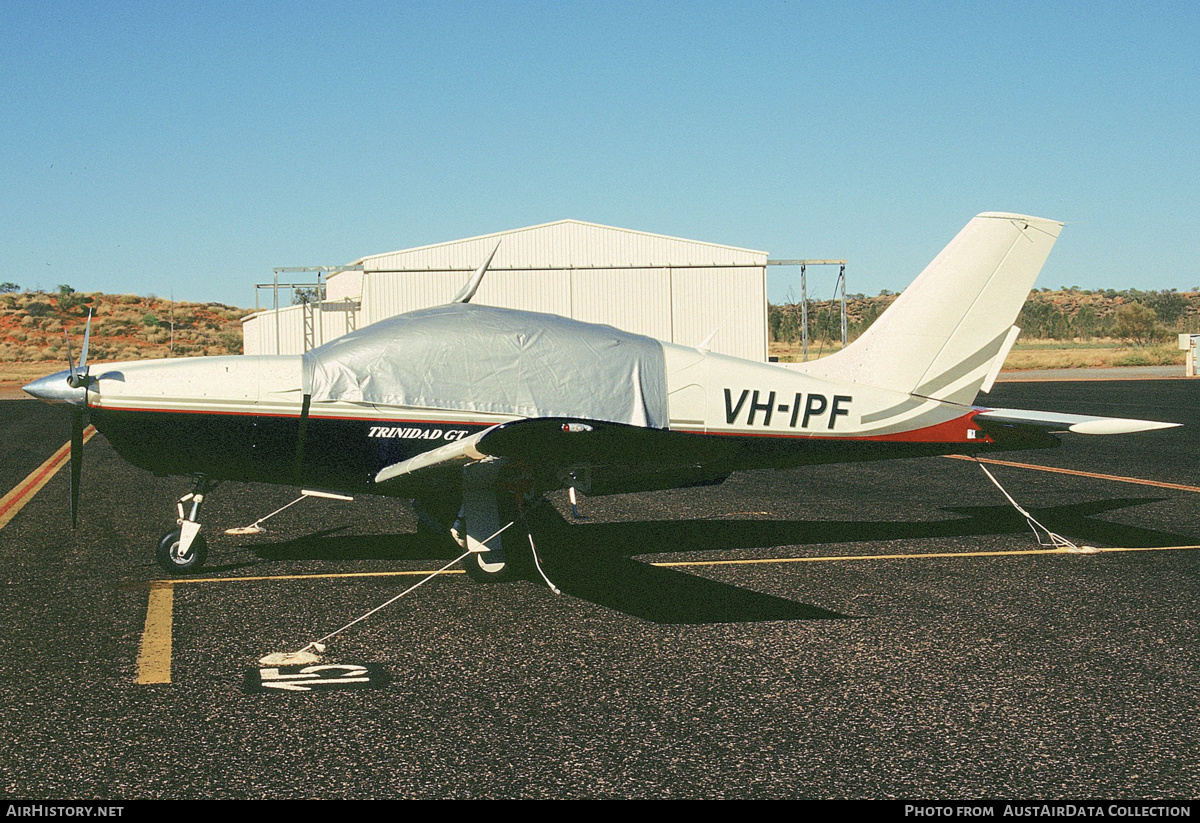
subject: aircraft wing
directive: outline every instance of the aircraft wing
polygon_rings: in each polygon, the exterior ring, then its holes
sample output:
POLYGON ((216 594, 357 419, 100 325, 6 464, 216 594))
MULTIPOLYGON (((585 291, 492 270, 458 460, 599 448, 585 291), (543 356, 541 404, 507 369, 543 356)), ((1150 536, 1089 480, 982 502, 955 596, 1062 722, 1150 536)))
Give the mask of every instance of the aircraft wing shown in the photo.
POLYGON ((991 422, 1010 425, 1028 426, 1054 431, 1069 431, 1074 433, 1103 435, 1130 433, 1175 427, 1182 424, 1135 419, 1103 417, 1049 412, 1008 409, 985 409, 974 417, 978 422, 991 422))
POLYGON ((464 464, 491 458, 522 462, 540 477, 542 488, 562 487, 561 474, 576 466, 603 467, 603 482, 593 489, 594 493, 665 488, 720 480, 729 474, 728 463, 733 451, 686 433, 611 422, 566 418, 530 418, 501 424, 384 468, 375 477, 376 484, 387 484, 393 494, 405 487, 417 488, 440 482, 451 482, 464 464))
POLYGON ((500 426, 494 426, 471 436, 419 454, 413 457, 386 467, 377 473, 374 483, 381 484, 399 478, 412 479, 435 472, 441 473, 447 469, 456 468, 471 462, 482 460, 490 455, 476 448, 485 436, 500 426))
MULTIPOLYGON (((510 460, 524 467, 543 491, 574 484, 590 495, 672 488, 718 482, 746 463, 745 445, 739 445, 736 438, 699 437, 689 433, 602 421, 570 418, 529 418, 498 424, 470 436, 383 468, 375 477, 376 484, 386 486, 389 493, 399 496, 417 496, 435 486, 452 487, 461 484, 461 469, 467 464, 490 459, 510 460)), ((1119 434, 1175 427, 1176 423, 1022 410, 981 408, 975 418, 978 423, 1049 433, 1067 431, 1084 434, 1119 434)), ((823 451, 810 462, 829 462, 823 451)), ((845 443, 830 444, 843 450, 845 443)))

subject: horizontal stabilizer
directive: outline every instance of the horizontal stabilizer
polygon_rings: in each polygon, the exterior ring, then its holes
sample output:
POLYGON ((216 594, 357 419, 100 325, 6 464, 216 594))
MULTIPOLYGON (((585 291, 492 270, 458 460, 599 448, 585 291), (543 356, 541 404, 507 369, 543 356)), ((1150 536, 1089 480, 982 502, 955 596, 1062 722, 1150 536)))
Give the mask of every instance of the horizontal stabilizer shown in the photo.
POLYGON ((977 414, 975 420, 982 422, 994 422, 1004 424, 1032 426, 1057 431, 1069 431, 1075 433, 1100 435, 1129 433, 1176 427, 1182 424, 1135 419, 1103 417, 1049 412, 1008 409, 990 409, 977 414))

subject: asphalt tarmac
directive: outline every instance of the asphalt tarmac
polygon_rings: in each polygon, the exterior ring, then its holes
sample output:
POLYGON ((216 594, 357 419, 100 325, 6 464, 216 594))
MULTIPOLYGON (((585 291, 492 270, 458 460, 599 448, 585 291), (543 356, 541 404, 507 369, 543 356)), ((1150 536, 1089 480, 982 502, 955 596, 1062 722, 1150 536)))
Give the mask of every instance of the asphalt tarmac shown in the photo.
MULTIPOLYGON (((1044 554, 1025 522, 972 462, 940 458, 736 474, 721 486, 584 500, 577 521, 560 495, 537 536, 556 595, 538 581, 486 586, 459 574, 442 576, 332 639, 324 660, 331 665, 368 667, 367 683, 348 684, 357 668, 322 670, 346 679, 347 688, 266 689, 259 657, 300 648, 398 594, 421 578, 394 574, 434 569, 454 556, 421 548, 410 508, 393 500, 303 501, 271 521, 266 536, 226 538, 219 530, 253 521, 293 498, 292 488, 225 484, 205 508, 211 565, 203 577, 162 586, 152 544, 170 525, 187 479, 154 477, 128 466, 98 436, 87 444, 79 529, 69 528, 68 471, 59 471, 0 531, 0 717, 0 795, 23 799, 252 798, 639 798, 1163 799, 1200 796, 1200 605, 1199 490, 993 465, 994 475, 1042 524, 1076 542, 1120 551, 1044 554)), ((1200 428, 1200 381, 1144 380, 1000 384, 987 400, 997 405, 1154 418, 1186 423, 1185 428, 1116 437, 1070 436, 1062 449, 994 455, 1022 463, 1200 488, 1193 441, 1200 428)), ((69 438, 69 415, 33 401, 0 402, 0 493, 16 485, 69 438)))

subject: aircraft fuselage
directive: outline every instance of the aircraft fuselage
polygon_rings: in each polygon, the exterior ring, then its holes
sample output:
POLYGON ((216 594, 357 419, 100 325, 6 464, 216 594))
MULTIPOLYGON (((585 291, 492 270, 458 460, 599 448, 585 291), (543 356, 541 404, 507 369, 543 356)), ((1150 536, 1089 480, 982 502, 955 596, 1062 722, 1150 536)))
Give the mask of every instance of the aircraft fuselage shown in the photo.
MULTIPOLYGON (((340 402, 312 404, 304 415, 299 356, 233 356, 133 362, 97 366, 87 397, 91 420, 125 459, 158 475, 203 473, 215 479, 317 486, 352 493, 409 494, 407 490, 378 488, 373 479, 381 469, 518 417, 461 411, 340 402)), ((672 437, 656 441, 655 453, 596 456, 580 468, 596 479, 594 493, 664 487, 688 481, 690 471, 696 483, 718 478, 734 470, 1055 445, 1054 438, 1027 436, 997 444, 1000 431, 974 423, 975 409, 858 385, 815 378, 798 371, 665 344, 672 437), (671 482, 634 480, 635 475, 660 473, 671 469, 671 482)), ((544 489, 564 485, 555 477, 540 478, 544 489)))

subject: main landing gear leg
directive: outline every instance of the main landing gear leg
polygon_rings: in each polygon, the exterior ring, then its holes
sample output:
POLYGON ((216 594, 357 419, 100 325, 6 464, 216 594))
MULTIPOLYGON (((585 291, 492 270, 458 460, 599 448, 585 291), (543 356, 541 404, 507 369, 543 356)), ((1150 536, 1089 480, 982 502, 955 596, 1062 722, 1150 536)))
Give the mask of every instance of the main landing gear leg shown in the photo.
POLYGON ((201 525, 198 521, 199 512, 206 495, 218 485, 209 480, 206 475, 197 475, 192 492, 180 498, 177 504, 178 526, 161 537, 157 544, 156 559, 167 572, 173 574, 185 574, 199 569, 204 564, 207 554, 206 540, 200 533, 201 525))
POLYGON ((459 544, 473 552, 464 562, 467 573, 476 580, 498 582, 521 578, 525 570, 522 542, 528 539, 526 527, 517 502, 519 492, 506 488, 498 476, 503 466, 499 461, 483 461, 463 468, 463 503, 452 532, 459 544))

